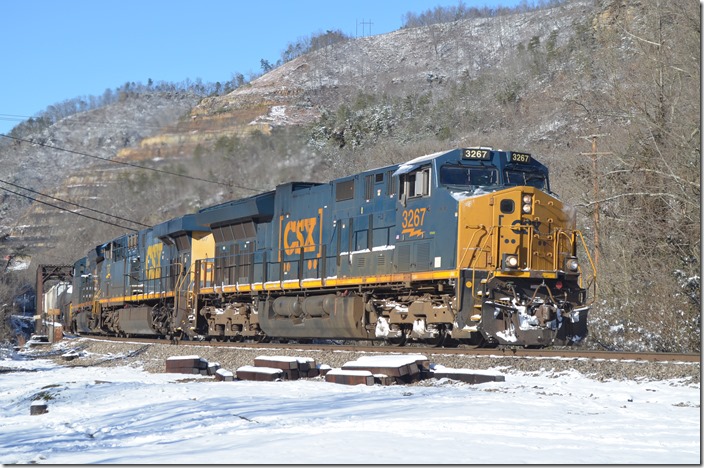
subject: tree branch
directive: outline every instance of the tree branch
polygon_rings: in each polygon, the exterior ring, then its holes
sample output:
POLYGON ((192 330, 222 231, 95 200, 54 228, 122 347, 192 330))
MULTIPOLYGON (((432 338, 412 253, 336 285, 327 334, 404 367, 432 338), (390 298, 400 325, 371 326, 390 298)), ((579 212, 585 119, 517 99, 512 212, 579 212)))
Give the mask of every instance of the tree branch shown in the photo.
POLYGON ((608 172, 606 175, 609 175, 621 173, 646 172, 655 173, 667 177, 671 177, 679 182, 688 184, 698 189, 701 189, 701 185, 694 182, 689 181, 678 176, 674 174, 670 174, 660 171, 649 169, 642 168, 642 169, 616 170, 608 172))
POLYGON ((597 204, 615 200, 621 198, 629 197, 633 196, 656 197, 666 197, 674 199, 691 205, 696 205, 692 202, 670 193, 663 193, 659 192, 655 193, 645 192, 637 192, 633 193, 628 193, 620 194, 587 203, 580 203, 573 205, 576 207, 590 207, 597 204))
POLYGON ((652 42, 652 41, 645 39, 633 34, 623 27, 621 27, 621 30, 630 36, 640 41, 659 47, 663 44, 660 43, 652 42))

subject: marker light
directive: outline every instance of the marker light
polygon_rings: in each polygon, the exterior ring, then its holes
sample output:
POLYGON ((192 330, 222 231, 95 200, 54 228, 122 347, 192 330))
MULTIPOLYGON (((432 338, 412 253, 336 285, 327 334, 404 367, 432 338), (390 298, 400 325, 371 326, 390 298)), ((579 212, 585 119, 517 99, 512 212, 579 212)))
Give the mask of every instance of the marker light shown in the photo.
POLYGON ((523 206, 522 205, 522 210, 524 214, 530 214, 532 211, 532 203, 533 199, 532 195, 528 194, 524 194, 522 198, 523 206))

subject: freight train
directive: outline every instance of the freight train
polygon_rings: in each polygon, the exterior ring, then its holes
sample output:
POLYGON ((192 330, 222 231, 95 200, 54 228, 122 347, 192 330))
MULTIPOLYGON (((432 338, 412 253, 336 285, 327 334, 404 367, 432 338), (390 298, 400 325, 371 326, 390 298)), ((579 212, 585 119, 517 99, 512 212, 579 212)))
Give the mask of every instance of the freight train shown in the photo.
POLYGON ((478 345, 538 347, 578 344, 587 336, 588 292, 596 272, 581 265, 591 263, 584 239, 576 227, 576 212, 551 191, 548 169, 528 153, 480 147, 453 149, 322 183, 289 182, 265 193, 212 206, 97 245, 74 264, 73 292, 67 326, 77 333, 123 336, 153 336, 197 340, 373 340, 398 345, 411 341, 437 346, 461 343, 478 345))

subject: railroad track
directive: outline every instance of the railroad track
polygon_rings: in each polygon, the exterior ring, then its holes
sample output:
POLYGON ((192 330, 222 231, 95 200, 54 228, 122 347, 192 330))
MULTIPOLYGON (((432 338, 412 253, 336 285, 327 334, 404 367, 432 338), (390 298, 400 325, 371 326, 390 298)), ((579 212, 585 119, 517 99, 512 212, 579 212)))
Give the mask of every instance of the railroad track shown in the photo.
MULTIPOLYGON (((612 361, 675 362, 682 362, 701 363, 701 354, 689 353, 651 353, 596 350, 584 350, 577 348, 549 348, 543 349, 505 348, 479 348, 468 346, 459 346, 455 348, 438 348, 423 346, 396 346, 344 344, 273 343, 266 343, 199 341, 180 341, 176 346, 203 346, 250 349, 267 349, 323 351, 340 351, 374 353, 424 354, 431 355, 466 355, 529 358, 564 359, 588 359, 612 361)), ((90 336, 85 336, 95 340, 160 344, 166 344, 170 341, 150 338, 133 338, 90 336)))

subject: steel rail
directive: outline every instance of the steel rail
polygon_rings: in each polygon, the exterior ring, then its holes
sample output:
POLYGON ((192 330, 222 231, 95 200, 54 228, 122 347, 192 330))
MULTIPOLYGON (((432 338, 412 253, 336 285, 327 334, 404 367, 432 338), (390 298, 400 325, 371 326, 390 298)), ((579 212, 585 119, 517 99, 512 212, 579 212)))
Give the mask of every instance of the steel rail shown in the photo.
MULTIPOLYGON (((449 348, 422 346, 399 346, 377 345, 372 346, 359 344, 322 344, 273 342, 269 343, 236 342, 198 341, 180 341, 173 346, 201 346, 252 349, 268 349, 322 351, 341 351, 371 353, 387 353, 410 354, 490 356, 505 358, 528 358, 577 360, 584 359, 613 361, 678 362, 701 363, 701 354, 691 353, 635 352, 596 350, 587 350, 575 348, 557 348, 529 349, 508 347, 488 348, 479 348, 461 345, 454 348, 449 348)), ((102 336, 82 335, 82 337, 97 340, 161 344, 170 343, 167 339, 108 337, 102 336)))

